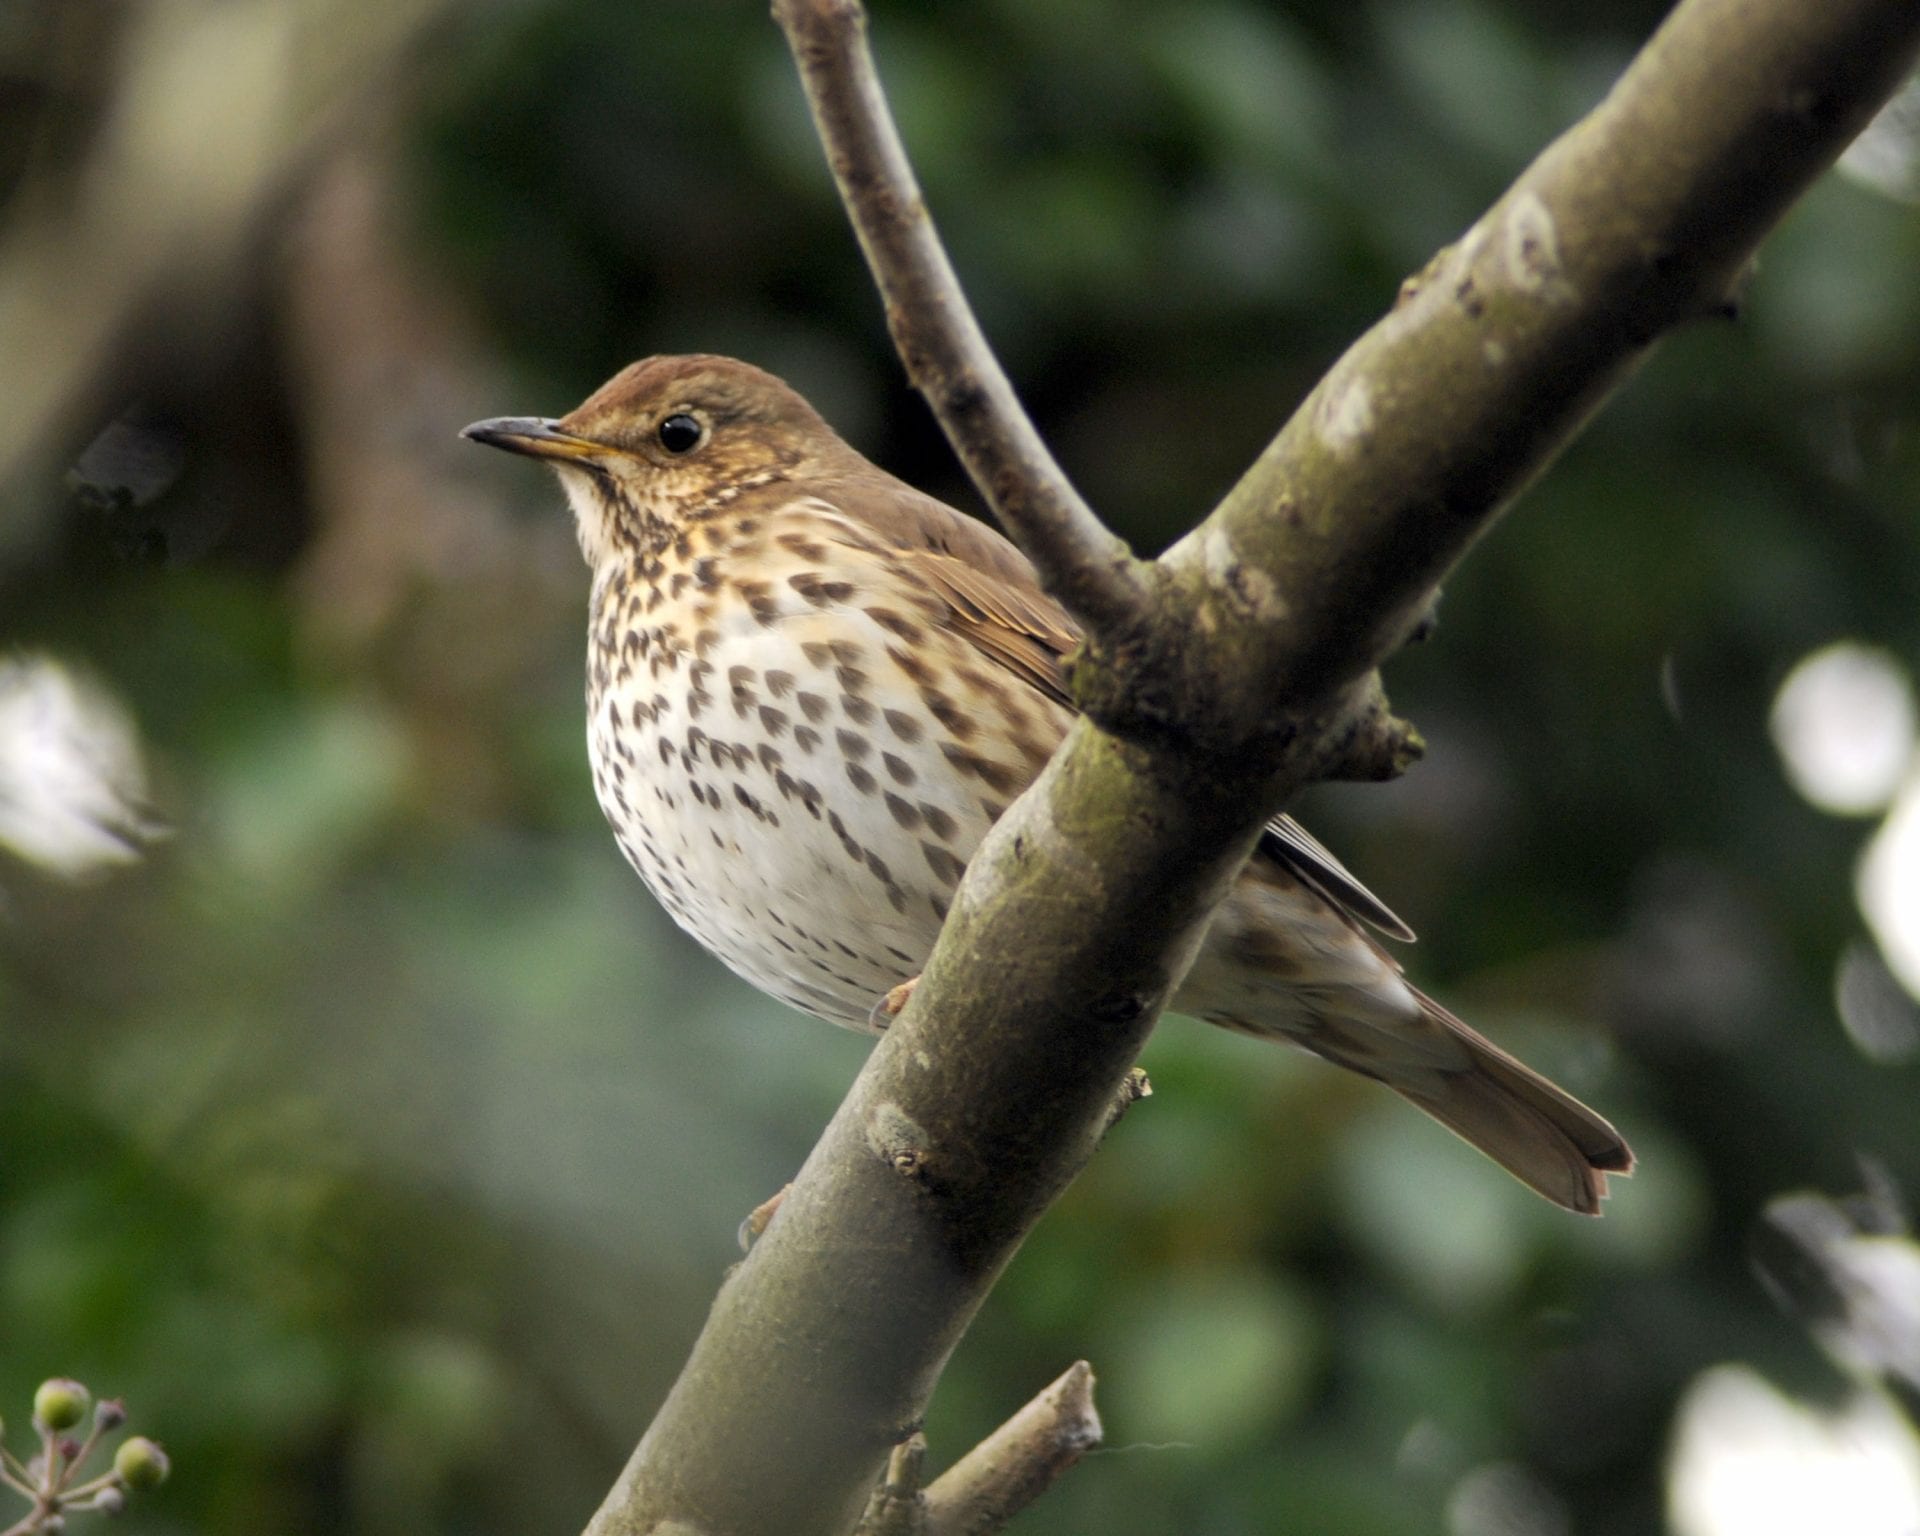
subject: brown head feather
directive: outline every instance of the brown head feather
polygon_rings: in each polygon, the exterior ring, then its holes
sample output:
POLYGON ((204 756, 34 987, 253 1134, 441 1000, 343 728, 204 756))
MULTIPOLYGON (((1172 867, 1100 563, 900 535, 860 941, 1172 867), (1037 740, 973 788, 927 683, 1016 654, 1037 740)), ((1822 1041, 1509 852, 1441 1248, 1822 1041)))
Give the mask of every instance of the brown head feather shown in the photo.
POLYGON ((766 371, 729 358, 698 354, 685 356, 654 356, 627 366, 559 422, 563 429, 620 451, 657 460, 662 455, 655 434, 660 421, 677 413, 692 413, 709 428, 716 457, 728 458, 766 446, 777 446, 791 456, 795 468, 812 473, 842 471, 859 458, 800 394, 766 371))

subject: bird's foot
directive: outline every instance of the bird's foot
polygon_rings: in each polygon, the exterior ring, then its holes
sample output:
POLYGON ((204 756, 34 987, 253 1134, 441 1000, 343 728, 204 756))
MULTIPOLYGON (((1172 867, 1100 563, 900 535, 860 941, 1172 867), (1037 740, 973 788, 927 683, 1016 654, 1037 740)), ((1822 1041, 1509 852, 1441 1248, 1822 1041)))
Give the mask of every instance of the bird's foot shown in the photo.
POLYGON ((868 1024, 873 1033, 883 1033, 904 1008, 921 980, 921 976, 914 976, 888 990, 873 1006, 869 1013, 868 1024))
POLYGON ((765 1231, 792 1186, 789 1182, 747 1214, 738 1228, 737 1239, 743 1252, 750 1252, 752 1245, 765 1231))

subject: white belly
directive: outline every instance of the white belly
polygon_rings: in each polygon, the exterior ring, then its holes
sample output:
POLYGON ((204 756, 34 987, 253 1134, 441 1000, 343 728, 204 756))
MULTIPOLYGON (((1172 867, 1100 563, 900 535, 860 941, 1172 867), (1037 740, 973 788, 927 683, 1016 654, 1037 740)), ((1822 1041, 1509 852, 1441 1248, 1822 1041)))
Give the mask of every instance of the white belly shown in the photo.
MULTIPOLYGON (((598 798, 629 861, 680 925, 743 977, 773 996, 831 1021, 864 1029, 872 1005, 892 986, 920 973, 964 866, 993 820, 1036 769, 1030 762, 1015 769, 975 741, 958 743, 932 706, 948 702, 925 668, 948 648, 955 664, 978 665, 953 635, 928 631, 908 659, 919 679, 900 666, 901 640, 856 607, 822 610, 794 599, 766 623, 739 608, 679 650, 657 630, 643 646, 622 639, 611 665, 601 644, 589 690, 589 741, 598 798)), ((1052 740, 1064 729, 1064 711, 1051 710, 1052 740)))

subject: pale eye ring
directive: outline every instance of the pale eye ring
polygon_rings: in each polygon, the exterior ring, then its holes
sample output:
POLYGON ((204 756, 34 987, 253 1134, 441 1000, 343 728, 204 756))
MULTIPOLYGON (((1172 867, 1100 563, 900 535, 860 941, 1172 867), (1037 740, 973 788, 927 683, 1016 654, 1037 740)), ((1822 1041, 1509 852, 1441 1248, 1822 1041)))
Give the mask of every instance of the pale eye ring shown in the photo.
POLYGON ((685 413, 674 413, 662 419, 656 429, 657 439, 668 452, 676 455, 685 454, 699 445, 704 436, 704 430, 697 418, 685 413))

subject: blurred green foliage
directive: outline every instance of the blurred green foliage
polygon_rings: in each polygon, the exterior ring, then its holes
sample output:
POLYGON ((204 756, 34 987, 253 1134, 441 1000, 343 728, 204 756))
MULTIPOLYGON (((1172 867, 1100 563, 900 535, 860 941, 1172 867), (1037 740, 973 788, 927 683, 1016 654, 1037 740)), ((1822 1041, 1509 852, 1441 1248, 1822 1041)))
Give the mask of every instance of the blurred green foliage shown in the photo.
MULTIPOLYGON (((565 1530, 589 1513, 683 1358, 747 1211, 796 1168, 866 1047, 757 997, 684 942, 622 865, 594 810, 578 720, 583 586, 553 488, 509 463, 464 471, 532 562, 418 580, 369 638, 329 645, 309 566, 321 529, 309 422, 272 297, 248 288, 218 327, 188 301, 72 417, 70 442, 4 489, 0 639, 84 663, 122 695, 148 738, 173 836, 136 869, 70 884, 0 855, 0 1411, 56 1372, 126 1397, 177 1473, 137 1514, 140 1530, 281 1533, 565 1530), (145 505, 88 505, 58 473, 133 398, 157 403, 186 445, 180 479, 145 505)), ((1703 326, 1666 346, 1456 577, 1435 640, 1394 661, 1387 682, 1433 750, 1400 784, 1315 791, 1306 817, 1425 937, 1408 962, 1424 986, 1616 1117, 1644 1160, 1598 1224, 1552 1211, 1387 1096, 1302 1058, 1172 1021, 1148 1054, 1156 1086, 1022 1253, 946 1377, 929 1426, 936 1461, 959 1453, 1077 1356, 1094 1361, 1109 1440, 1026 1523, 1058 1531, 1622 1536, 1658 1529, 1675 1400, 1700 1369, 1734 1359, 1816 1394, 1838 1378, 1750 1274, 1746 1247, 1763 1204, 1786 1189, 1856 1187, 1863 1152, 1920 1190, 1916 1065, 1869 1062, 1835 1017, 1834 967, 1863 930, 1850 872, 1872 823, 1823 815, 1790 790, 1765 728, 1773 690, 1810 647, 1849 636, 1920 658, 1920 215, 1829 179, 1768 246, 1740 324, 1703 326), (1470 1498, 1522 1469, 1534 1523, 1489 1525, 1470 1498)), ((1347 341, 1545 142, 1600 96, 1662 9, 1650 3, 976 3, 876 6, 875 43, 928 195, 992 338, 1089 500, 1149 551, 1203 514, 1347 341)), ((874 458, 939 494, 974 504, 922 407, 906 391, 776 33, 758 6, 499 1, 457 9, 410 56, 395 122, 409 258, 518 383, 484 411, 409 375, 437 452, 470 415, 562 411, 623 362, 652 351, 730 351, 785 373, 874 458)))

